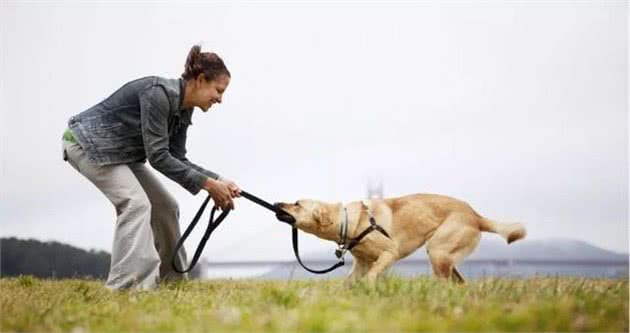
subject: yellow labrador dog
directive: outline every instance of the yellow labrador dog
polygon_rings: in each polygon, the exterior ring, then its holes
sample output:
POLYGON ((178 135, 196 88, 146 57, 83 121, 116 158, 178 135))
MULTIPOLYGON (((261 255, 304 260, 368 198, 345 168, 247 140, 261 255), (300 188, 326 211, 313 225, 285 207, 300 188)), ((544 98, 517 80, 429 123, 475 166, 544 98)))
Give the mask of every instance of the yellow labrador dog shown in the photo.
POLYGON ((295 227, 324 239, 336 242, 342 246, 346 246, 361 234, 365 234, 350 251, 355 259, 349 278, 352 281, 365 277, 369 285, 373 285, 378 275, 397 261, 409 255, 425 244, 434 273, 438 278, 452 279, 461 284, 465 281, 455 267, 476 248, 480 240, 482 231, 496 233, 505 238, 508 244, 525 237, 526 233, 525 227, 519 223, 498 223, 480 215, 465 202, 445 196, 432 194, 416 194, 402 197, 386 199, 375 199, 353 202, 344 205, 340 203, 331 204, 313 200, 300 200, 295 203, 276 203, 277 207, 283 209, 276 215, 280 219, 292 219, 295 227))

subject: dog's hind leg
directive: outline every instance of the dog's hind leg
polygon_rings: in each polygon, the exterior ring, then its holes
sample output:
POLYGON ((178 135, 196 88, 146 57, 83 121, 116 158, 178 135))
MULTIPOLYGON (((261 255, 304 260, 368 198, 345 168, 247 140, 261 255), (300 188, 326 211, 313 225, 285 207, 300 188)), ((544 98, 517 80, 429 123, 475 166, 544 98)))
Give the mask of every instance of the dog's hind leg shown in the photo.
POLYGON ((481 237, 481 232, 475 222, 475 217, 464 214, 453 214, 446 219, 436 230, 435 234, 427 241, 427 249, 434 273, 438 278, 451 279, 463 284, 464 279, 454 266, 459 263, 475 249, 479 242, 481 237))
POLYGON ((459 272, 454 265, 453 257, 445 253, 440 253, 435 251, 430 254, 430 259, 433 269, 435 276, 461 284, 465 283, 465 279, 463 277, 459 272))
POLYGON ((434 275, 439 278, 442 278, 447 280, 450 279, 454 266, 452 258, 446 253, 441 252, 437 251, 430 251, 429 257, 433 270, 434 275))
POLYGON ((465 283, 465 280, 458 270, 457 270, 455 266, 454 265, 452 271, 453 275, 450 277, 452 278, 458 283, 462 284, 465 283))

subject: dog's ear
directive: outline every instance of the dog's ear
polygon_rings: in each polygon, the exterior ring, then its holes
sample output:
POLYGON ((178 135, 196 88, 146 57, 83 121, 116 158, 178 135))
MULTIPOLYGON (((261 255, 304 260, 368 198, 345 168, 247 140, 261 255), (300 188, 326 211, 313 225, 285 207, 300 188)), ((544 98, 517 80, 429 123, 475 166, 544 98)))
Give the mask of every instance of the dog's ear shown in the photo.
POLYGON ((314 219, 318 225, 318 226, 323 227, 327 227, 334 223, 333 222, 330 207, 326 206, 327 205, 323 205, 319 207, 314 211, 314 219))

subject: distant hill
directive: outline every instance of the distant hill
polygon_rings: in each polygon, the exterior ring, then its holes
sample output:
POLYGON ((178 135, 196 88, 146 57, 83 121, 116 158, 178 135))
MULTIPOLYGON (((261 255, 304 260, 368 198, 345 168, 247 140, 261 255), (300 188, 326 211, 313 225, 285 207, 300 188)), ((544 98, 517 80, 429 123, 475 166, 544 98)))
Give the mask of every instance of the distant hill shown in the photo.
MULTIPOLYGON (((88 277, 106 279, 109 273, 110 259, 110 253, 103 251, 85 250, 58 242, 42 242, 38 240, 30 239, 25 240, 12 237, 10 238, 0 238, 0 277, 7 277, 25 275, 31 275, 43 278, 65 278, 88 277)), ((201 274, 201 265, 197 265, 188 275, 191 279, 199 278, 201 274)))
POLYGON ((25 275, 32 275, 45 278, 66 278, 81 277, 106 278, 108 274, 110 261, 110 254, 103 251, 85 250, 57 242, 43 242, 32 239, 23 240, 15 238, 0 238, 0 273, 2 277, 25 275))
POLYGON ((522 240, 509 245, 497 237, 493 239, 487 238, 483 240, 477 250, 469 257, 472 259, 506 259, 552 261, 607 261, 614 262, 623 261, 628 262, 628 254, 623 254, 609 251, 595 246, 583 241, 577 240, 556 238, 552 239, 536 240, 522 240))

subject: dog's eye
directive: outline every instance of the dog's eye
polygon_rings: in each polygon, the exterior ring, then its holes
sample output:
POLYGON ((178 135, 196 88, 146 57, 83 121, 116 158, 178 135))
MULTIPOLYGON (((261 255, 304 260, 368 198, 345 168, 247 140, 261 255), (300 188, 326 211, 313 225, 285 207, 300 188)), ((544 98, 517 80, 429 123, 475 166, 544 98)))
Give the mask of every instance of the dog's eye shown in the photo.
POLYGON ((299 207, 300 205, 298 200, 297 202, 296 200, 295 205, 299 207))

